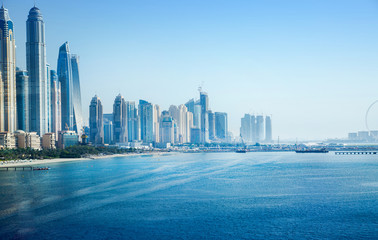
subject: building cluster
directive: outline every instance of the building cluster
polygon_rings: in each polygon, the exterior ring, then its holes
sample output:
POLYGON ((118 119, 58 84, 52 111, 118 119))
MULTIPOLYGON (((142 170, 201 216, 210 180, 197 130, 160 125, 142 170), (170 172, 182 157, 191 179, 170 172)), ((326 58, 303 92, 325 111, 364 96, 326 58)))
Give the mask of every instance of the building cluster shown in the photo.
POLYGON ((53 70, 47 62, 46 55, 45 30, 44 21, 40 10, 34 6, 29 12, 26 23, 26 70, 16 67, 16 48, 13 22, 9 16, 8 10, 1 6, 0 11, 0 136, 0 147, 12 148, 16 147, 40 149, 41 147, 48 148, 55 148, 56 144, 61 147, 77 144, 82 133, 82 116, 79 71, 79 57, 71 53, 67 42, 60 47, 58 58, 57 71, 53 70))
POLYGON ((241 118, 241 121, 240 136, 243 142, 248 143, 254 144, 259 143, 271 143, 272 141, 272 121, 270 116, 256 115, 245 114, 243 118, 241 118))
POLYGON ((223 112, 212 112, 209 108, 209 99, 207 93, 200 91, 200 99, 196 101, 192 99, 185 104, 177 106, 171 105, 168 110, 161 111, 159 106, 144 100, 140 100, 138 105, 133 101, 126 101, 123 96, 119 95, 116 97, 113 105, 113 113, 104 115, 101 101, 98 96, 94 96, 90 102, 89 111, 89 124, 90 130, 89 139, 92 144, 112 144, 125 145, 134 147, 139 144, 152 145, 158 147, 166 147, 175 144, 185 144, 189 143, 198 144, 203 144, 213 142, 227 142, 229 134, 227 114, 223 112))
POLYGON ((356 132, 348 133, 348 141, 355 142, 378 142, 378 132, 377 130, 373 130, 371 131, 360 131, 356 132))

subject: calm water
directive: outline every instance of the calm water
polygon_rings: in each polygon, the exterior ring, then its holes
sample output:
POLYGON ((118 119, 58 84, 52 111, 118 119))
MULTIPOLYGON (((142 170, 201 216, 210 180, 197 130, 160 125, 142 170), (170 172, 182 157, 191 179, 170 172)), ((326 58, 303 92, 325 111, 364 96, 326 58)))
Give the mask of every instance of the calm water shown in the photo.
POLYGON ((18 171, 0 172, 0 239, 265 239, 378 239, 378 156, 337 156, 331 154, 259 153, 238 154, 234 153, 200 153, 198 154, 175 154, 167 156, 146 156, 115 158, 67 163, 51 164, 51 171, 18 171))

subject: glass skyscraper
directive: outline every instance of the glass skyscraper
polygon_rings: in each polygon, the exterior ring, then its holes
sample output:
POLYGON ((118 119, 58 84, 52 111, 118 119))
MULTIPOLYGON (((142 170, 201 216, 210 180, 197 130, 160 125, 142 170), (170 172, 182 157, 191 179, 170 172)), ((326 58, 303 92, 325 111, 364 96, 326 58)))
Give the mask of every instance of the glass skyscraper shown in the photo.
POLYGON ((209 140, 209 129, 208 114, 207 114, 209 110, 209 99, 207 93, 203 92, 200 92, 200 96, 201 114, 201 142, 203 143, 207 143, 209 140))
POLYGON ((80 135, 82 134, 82 118, 81 99, 80 88, 79 69, 78 56, 70 54, 68 42, 66 42, 59 48, 58 66, 58 70, 57 70, 59 82, 61 83, 61 122, 63 130, 68 128, 75 131, 80 135))
POLYGON ((124 143, 128 142, 127 125, 127 112, 125 99, 119 94, 115 99, 113 106, 113 128, 114 134, 113 132, 114 142, 117 143, 124 143))
POLYGON ((33 7, 29 12, 28 18, 26 24, 27 35, 26 46, 26 57, 27 69, 29 76, 29 119, 30 123, 29 125, 30 131, 35 131, 41 136, 49 131, 49 113, 50 109, 49 100, 49 91, 48 87, 49 83, 47 77, 46 53, 45 42, 45 37, 44 22, 40 11, 37 7, 33 7))
POLYGON ((51 121, 51 127, 50 131, 55 133, 55 136, 58 136, 58 131, 62 130, 61 121, 61 85, 58 79, 57 74, 55 70, 51 70, 50 73, 51 99, 51 111, 50 109, 51 114, 51 118, 50 123, 51 121))
POLYGON ((268 142, 272 142, 272 123, 271 118, 270 116, 266 116, 265 119, 265 141, 268 142))
POLYGON ((228 133, 228 124, 227 113, 221 112, 215 112, 215 132, 216 138, 217 138, 221 140, 226 140, 228 133))
POLYGON ((138 133, 139 129, 138 118, 138 111, 135 105, 135 102, 133 101, 126 101, 127 121, 127 127, 128 137, 128 141, 131 142, 135 140, 138 140, 138 133))
POLYGON ((90 136, 90 142, 94 144, 104 144, 104 139, 103 118, 103 109, 101 101, 96 94, 92 99, 89 108, 89 116, 90 136))
POLYGON ((145 143, 150 143, 154 141, 154 116, 153 118, 154 112, 154 108, 153 104, 143 100, 141 100, 140 99, 138 109, 139 107, 138 113, 139 111, 140 122, 141 140, 145 143))
POLYGON ((0 35, 1 33, 0 42, 0 111, 0 131, 14 132, 17 128, 17 124, 16 120, 17 116, 16 95, 16 83, 15 48, 14 27, 13 22, 10 18, 7 10, 2 6, 0 9, 0 35))
POLYGON ((22 70, 17 68, 16 75, 16 82, 17 104, 17 117, 18 129, 28 132, 29 132, 29 101, 29 97, 28 76, 27 71, 22 70))

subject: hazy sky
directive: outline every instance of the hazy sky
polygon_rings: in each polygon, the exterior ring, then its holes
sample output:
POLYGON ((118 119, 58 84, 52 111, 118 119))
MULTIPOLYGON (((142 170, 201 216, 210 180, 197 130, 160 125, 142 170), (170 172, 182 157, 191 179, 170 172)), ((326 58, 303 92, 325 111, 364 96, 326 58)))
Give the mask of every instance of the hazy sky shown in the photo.
MULTIPOLYGON (((104 1, 90 0, 66 0, 62 1, 38 0, 37 5, 41 10, 45 21, 47 48, 47 60, 55 69, 60 45, 69 40, 71 52, 80 55, 81 89, 84 115, 88 117, 88 106, 91 98, 96 94, 102 99, 105 112, 111 112, 115 96, 120 93, 128 100, 144 99, 157 104, 164 110, 171 104, 179 105, 198 95, 197 89, 203 82, 203 89, 209 93, 211 110, 229 113, 229 129, 239 135, 240 119, 245 113, 262 113, 272 115, 274 138, 320 139, 330 137, 345 137, 349 131, 365 130, 364 118, 366 110, 371 103, 378 98, 378 0, 299 0, 295 1, 267 0, 111 0, 104 1)), ((28 12, 35 0, 4 0, 15 26, 18 65, 25 69, 25 28, 28 12)), ((378 129, 378 106, 373 108, 369 117, 370 128, 378 129)))

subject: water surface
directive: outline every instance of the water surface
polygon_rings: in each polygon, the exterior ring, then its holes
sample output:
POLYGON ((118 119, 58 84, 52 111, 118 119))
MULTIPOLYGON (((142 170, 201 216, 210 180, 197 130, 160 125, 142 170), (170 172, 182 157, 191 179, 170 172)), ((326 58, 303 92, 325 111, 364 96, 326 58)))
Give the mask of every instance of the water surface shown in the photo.
POLYGON ((373 156, 336 156, 332 153, 323 154, 267 153, 198 153, 196 154, 176 154, 165 156, 145 156, 123 157, 66 163, 50 164, 50 171, 0 171, 0 239, 7 239, 378 239, 378 158, 373 156))

